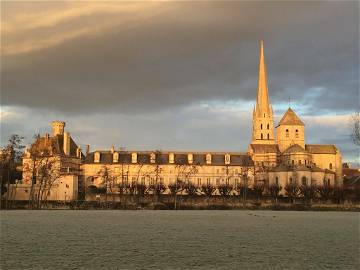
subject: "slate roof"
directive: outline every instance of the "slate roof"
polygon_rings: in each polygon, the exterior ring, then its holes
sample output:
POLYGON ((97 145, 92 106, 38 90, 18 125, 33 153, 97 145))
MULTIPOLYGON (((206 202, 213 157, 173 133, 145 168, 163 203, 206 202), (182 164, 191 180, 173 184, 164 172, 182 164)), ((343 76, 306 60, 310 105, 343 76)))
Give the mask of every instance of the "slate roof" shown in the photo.
MULTIPOLYGON (((37 138, 35 141, 31 146, 31 151, 35 151, 33 150, 40 151, 48 151, 48 152, 53 154, 54 155, 65 155, 65 154, 63 150, 63 136, 61 135, 57 135, 50 137, 46 138, 46 136, 37 138)), ((70 136, 70 156, 76 157, 76 153, 78 146, 70 136)))
POLYGON ((295 145, 292 145, 285 150, 284 153, 307 153, 307 151, 299 145, 297 144, 293 144, 295 145))
MULTIPOLYGON (((87 164, 94 164, 94 156, 95 152, 100 152, 100 163, 105 164, 132 164, 131 153, 137 153, 137 158, 138 164, 150 164, 150 154, 155 152, 156 156, 156 163, 161 164, 169 164, 169 154, 174 153, 174 165, 188 164, 188 154, 191 153, 193 154, 193 165, 206 165, 206 154, 211 154, 211 165, 225 166, 225 156, 226 152, 211 152, 207 153, 203 152, 164 152, 157 153, 156 151, 152 152, 148 151, 115 151, 119 153, 119 162, 113 163, 113 154, 109 151, 96 151, 94 152, 90 152, 86 157, 84 163, 87 164)), ((251 158, 248 154, 244 153, 236 153, 232 152, 229 153, 230 157, 230 166, 254 166, 253 162, 251 158)))
POLYGON ((280 152, 277 144, 250 144, 251 149, 255 152, 254 153, 262 154, 269 153, 278 153, 280 152))
POLYGON ((320 145, 312 144, 308 144, 306 145, 305 146, 305 150, 310 153, 313 154, 336 154, 337 150, 336 146, 334 145, 320 145))
POLYGON ((298 125, 305 126, 305 125, 301 120, 291 108, 289 108, 284 115, 280 121, 278 125, 278 126, 283 125, 298 125))

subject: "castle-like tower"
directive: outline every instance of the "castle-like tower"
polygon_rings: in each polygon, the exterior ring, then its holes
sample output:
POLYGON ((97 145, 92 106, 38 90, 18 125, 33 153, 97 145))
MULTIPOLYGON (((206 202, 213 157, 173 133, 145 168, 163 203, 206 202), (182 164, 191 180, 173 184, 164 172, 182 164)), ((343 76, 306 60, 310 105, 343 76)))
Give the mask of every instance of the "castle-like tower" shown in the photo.
POLYGON ((269 101, 269 97, 268 90, 266 69, 264 51, 263 40, 260 43, 260 50, 259 73, 258 88, 256 104, 253 113, 253 123, 252 140, 252 144, 274 144, 275 142, 274 134, 273 117, 273 111, 269 101))

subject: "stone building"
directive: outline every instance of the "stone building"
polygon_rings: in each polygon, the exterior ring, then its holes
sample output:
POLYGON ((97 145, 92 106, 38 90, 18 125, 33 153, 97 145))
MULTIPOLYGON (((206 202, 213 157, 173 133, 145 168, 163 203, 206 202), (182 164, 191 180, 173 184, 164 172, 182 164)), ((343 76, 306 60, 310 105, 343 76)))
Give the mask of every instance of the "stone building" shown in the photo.
POLYGON ((140 184, 151 185, 157 183, 168 185, 177 181, 184 183, 192 183, 198 187, 205 184, 217 186, 222 184, 236 186, 246 181, 250 186, 257 182, 262 182, 267 185, 278 184, 283 187, 288 183, 324 185, 322 184, 342 185, 342 163, 341 154, 335 145, 320 145, 306 144, 305 137, 305 124, 291 108, 287 110, 277 125, 274 125, 273 112, 269 96, 263 42, 260 46, 259 75, 256 102, 253 112, 252 139, 247 152, 216 152, 210 151, 204 152, 190 151, 186 152, 172 151, 127 151, 117 150, 113 147, 109 150, 96 150, 90 153, 88 148, 85 157, 80 149, 72 139, 69 133, 64 131, 65 122, 54 121, 52 125, 52 136, 46 135, 37 139, 30 150, 26 152, 23 161, 23 181, 16 186, 21 190, 17 191, 18 196, 25 198, 34 177, 31 167, 37 157, 32 156, 33 149, 45 149, 50 157, 55 158, 60 169, 60 176, 49 192, 49 200, 71 200, 77 198, 78 187, 85 192, 90 188, 105 188, 111 193, 119 193, 118 184, 140 184))
POLYGON ((35 141, 31 146, 30 149, 26 149, 23 157, 22 176, 22 180, 11 186, 10 193, 10 199, 22 200, 23 201, 38 200, 59 201, 69 201, 78 199, 78 191, 79 176, 81 173, 81 165, 84 157, 80 149, 73 140, 68 132, 64 132, 65 123, 60 121, 52 121, 52 135, 46 133, 44 136, 38 136, 35 141))

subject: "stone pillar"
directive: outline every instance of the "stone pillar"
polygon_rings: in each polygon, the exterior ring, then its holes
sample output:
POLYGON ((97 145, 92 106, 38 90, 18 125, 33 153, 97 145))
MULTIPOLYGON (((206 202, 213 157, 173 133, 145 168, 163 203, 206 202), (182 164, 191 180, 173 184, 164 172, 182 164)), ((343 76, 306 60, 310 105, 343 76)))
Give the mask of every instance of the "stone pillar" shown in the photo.
POLYGON ((63 146, 63 150, 65 154, 66 155, 70 155, 70 134, 69 132, 65 132, 64 135, 63 146))

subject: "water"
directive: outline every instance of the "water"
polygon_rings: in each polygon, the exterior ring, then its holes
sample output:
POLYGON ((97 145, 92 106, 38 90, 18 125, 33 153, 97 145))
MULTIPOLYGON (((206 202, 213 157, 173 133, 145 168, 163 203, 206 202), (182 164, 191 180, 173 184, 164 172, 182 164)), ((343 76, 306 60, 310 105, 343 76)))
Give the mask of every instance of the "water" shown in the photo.
POLYGON ((258 211, 57 211, 1 211, 1 269, 273 269, 360 269, 359 258, 359 213, 341 212, 288 212, 258 211))

